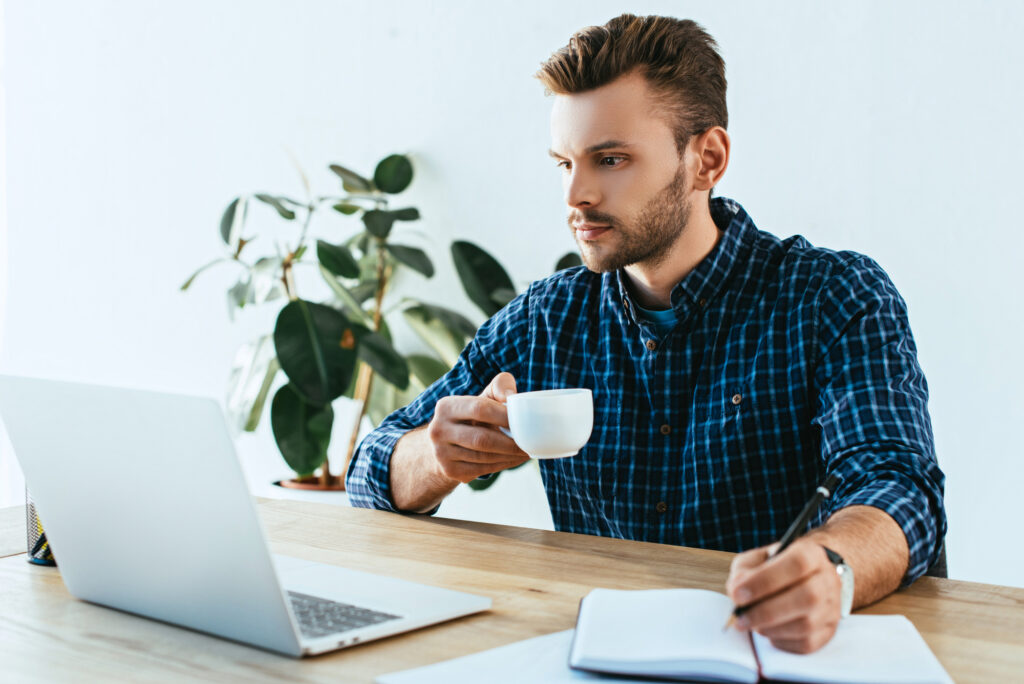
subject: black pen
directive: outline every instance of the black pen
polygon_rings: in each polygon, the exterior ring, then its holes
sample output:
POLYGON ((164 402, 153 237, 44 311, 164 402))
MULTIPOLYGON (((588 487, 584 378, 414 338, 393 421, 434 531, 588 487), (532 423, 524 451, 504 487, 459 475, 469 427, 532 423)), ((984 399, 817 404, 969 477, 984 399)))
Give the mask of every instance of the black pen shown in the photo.
MULTIPOLYGON (((769 558, 773 557, 783 551, 804 532, 810 519, 818 510, 822 502, 831 497, 833 491, 839 480, 838 476, 834 473, 825 480, 824 484, 820 485, 799 515, 785 532, 775 552, 769 558)), ((733 611, 723 629, 724 632, 733 624, 736 618, 740 617, 749 606, 737 606, 733 611)))

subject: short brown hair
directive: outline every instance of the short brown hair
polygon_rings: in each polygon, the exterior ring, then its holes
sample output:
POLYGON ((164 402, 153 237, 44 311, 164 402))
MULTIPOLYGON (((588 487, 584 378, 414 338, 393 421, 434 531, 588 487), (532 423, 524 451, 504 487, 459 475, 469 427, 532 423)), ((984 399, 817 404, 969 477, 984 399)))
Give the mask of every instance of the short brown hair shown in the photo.
POLYGON ((543 63, 536 75, 550 94, 572 94, 596 89, 636 69, 640 69, 672 122, 677 148, 681 154, 692 135, 701 133, 714 126, 727 127, 725 65, 714 39, 696 22, 666 17, 622 14, 602 26, 590 26, 575 33, 567 44, 543 63))

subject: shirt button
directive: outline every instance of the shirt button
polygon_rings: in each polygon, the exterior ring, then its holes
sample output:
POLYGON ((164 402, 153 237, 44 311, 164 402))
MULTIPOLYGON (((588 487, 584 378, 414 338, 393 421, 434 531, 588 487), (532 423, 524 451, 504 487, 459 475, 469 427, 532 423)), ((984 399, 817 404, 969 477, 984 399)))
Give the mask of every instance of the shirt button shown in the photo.
POLYGON ((668 424, 664 424, 660 426, 660 432, 662 435, 666 435, 670 434, 671 430, 671 428, 668 424))
POLYGON ((667 503, 663 501, 656 503, 655 510, 660 514, 667 512, 668 507, 667 503))
POLYGON ((657 347, 657 343, 653 340, 648 340, 646 343, 646 348, 650 351, 654 351, 657 347))
POLYGON ((699 305, 702 307, 706 306, 707 302, 707 299, 705 298, 701 298, 699 301, 699 305))
POLYGON ((741 394, 737 393, 732 396, 731 401, 733 405, 738 405, 742 402, 743 398, 741 394))

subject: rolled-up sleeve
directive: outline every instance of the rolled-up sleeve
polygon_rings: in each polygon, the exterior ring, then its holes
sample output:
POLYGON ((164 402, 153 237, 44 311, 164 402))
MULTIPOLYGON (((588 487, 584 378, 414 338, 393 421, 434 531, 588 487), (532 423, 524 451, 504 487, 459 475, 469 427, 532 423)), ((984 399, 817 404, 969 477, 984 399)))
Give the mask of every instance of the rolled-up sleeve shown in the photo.
POLYGON ((363 439, 352 458, 346 477, 346 486, 351 506, 396 511, 390 485, 390 460, 396 444, 409 431, 426 424, 432 419, 437 401, 446 396, 479 395, 499 372, 508 371, 518 378, 522 366, 519 350, 525 349, 528 332, 529 291, 517 297, 485 323, 462 352, 455 366, 406 407, 397 410, 385 418, 381 425, 363 439))
POLYGON ((858 257, 830 279, 820 295, 816 320, 819 357, 813 374, 819 403, 813 422, 820 430, 821 451, 826 471, 839 474, 840 483, 832 499, 829 514, 852 505, 870 505, 886 512, 902 527, 909 549, 909 565, 902 582, 906 586, 925 573, 937 557, 947 528, 943 497, 945 478, 937 463, 930 419, 927 408, 928 387, 917 359, 916 347, 909 326, 906 305, 883 269, 867 257, 858 257))

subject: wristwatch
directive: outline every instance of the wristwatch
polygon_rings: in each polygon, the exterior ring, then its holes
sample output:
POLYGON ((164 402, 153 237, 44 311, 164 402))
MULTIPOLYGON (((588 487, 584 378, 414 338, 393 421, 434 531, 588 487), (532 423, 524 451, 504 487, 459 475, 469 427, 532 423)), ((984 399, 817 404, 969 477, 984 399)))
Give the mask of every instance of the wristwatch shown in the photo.
POLYGON ((832 550, 827 547, 822 546, 829 560, 835 567, 841 583, 841 593, 840 597, 841 611, 841 618, 850 615, 852 607, 854 595, 854 574, 852 569, 844 561, 841 555, 832 550))

